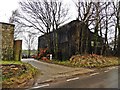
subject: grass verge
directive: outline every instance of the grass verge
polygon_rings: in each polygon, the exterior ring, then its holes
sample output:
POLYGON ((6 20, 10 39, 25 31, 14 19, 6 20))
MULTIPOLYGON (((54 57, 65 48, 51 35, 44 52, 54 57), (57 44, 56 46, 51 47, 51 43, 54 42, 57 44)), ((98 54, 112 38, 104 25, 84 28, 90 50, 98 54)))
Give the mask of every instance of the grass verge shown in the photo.
POLYGON ((23 64, 23 62, 19 61, 6 61, 0 60, 0 64, 4 65, 5 64, 23 64))
MULTIPOLYGON (((18 61, 0 61, 0 62, 2 65, 3 68, 3 65, 7 70, 8 68, 7 73, 9 73, 4 75, 10 75, 12 73, 16 73, 16 74, 14 74, 10 77, 5 76, 5 78, 3 75, 2 80, 2 88, 23 88, 29 85, 30 84, 32 84, 34 80, 34 78, 37 72, 37 69, 32 66, 32 65, 18 61), (18 74, 18 73, 22 71, 16 71, 21 67, 17 67, 19 66, 26 68, 25 69, 25 70, 21 72, 23 73, 18 74), (16 66, 15 67, 10 69, 13 69, 15 70, 12 70, 12 72, 11 71, 9 68, 9 67, 6 68, 6 66, 16 66)), ((20 70, 22 70, 21 68, 20 70)), ((4 71, 3 73, 5 73, 4 71)))

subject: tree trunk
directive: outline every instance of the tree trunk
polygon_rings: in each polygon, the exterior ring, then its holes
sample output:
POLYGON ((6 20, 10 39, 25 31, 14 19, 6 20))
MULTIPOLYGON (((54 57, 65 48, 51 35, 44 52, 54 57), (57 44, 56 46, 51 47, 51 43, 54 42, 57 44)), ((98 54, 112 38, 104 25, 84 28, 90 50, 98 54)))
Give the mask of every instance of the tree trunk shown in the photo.
MULTIPOLYGON (((57 30, 58 30, 58 26, 56 22, 56 30, 55 30, 55 50, 56 52, 55 53, 56 53, 56 58, 59 58, 58 53, 59 52, 58 50, 58 31, 57 30)), ((60 50, 61 51, 61 50, 60 50)), ((61 53, 61 52, 60 52, 61 53)))
MULTIPOLYGON (((85 54, 88 54, 89 52, 88 48, 89 50, 89 38, 88 29, 86 32, 86 43, 85 47, 86 45, 85 50, 85 54)), ((85 28, 88 27, 88 22, 86 26, 85 27, 85 28)))
POLYGON ((119 1, 117 14, 117 22, 118 34, 118 41, 117 52, 117 56, 119 56, 120 58, 120 1, 119 1))
POLYGON ((30 58, 31 50, 29 48, 28 53, 28 58, 30 58))
POLYGON ((118 47, 117 56, 119 56, 120 58, 120 27, 119 25, 118 32, 119 30, 118 37, 118 44, 117 49, 118 47))
POLYGON ((31 53, 30 43, 29 41, 28 52, 28 58, 30 58, 30 53, 31 55, 30 51, 31 53))
POLYGON ((117 24, 115 27, 115 33, 114 46, 114 55, 116 55, 117 45, 117 24))
POLYGON ((95 41, 94 45, 95 43, 94 48, 95 48, 94 53, 97 54, 98 49, 97 51, 98 47, 97 45, 98 39, 98 34, 99 22, 99 2, 97 2, 96 7, 96 16, 97 20, 96 20, 95 33, 95 38, 94 36, 95 40, 95 41))
MULTIPOLYGON (((120 22, 119 23, 120 19, 118 16, 117 21, 118 33, 118 39, 117 52, 117 56, 119 56, 120 58, 120 24, 119 26, 120 22)), ((120 8, 120 3, 119 6, 120 8)))
POLYGON ((50 36, 48 32, 46 35, 47 43, 47 47, 44 48, 48 48, 50 52, 51 49, 50 44, 50 36))
POLYGON ((80 45, 80 54, 83 54, 83 50, 84 38, 84 32, 82 27, 81 29, 81 33, 80 38, 81 36, 80 45))
MULTIPOLYGON (((103 52, 104 48, 104 42, 105 41, 101 40, 101 50, 100 54, 103 55, 103 54, 104 50, 103 52)), ((102 35, 102 31, 101 22, 100 24, 100 36, 103 37, 102 35)))
POLYGON ((105 28, 106 28, 105 35, 105 56, 106 56, 108 52, 107 53, 108 49, 108 37, 107 39, 108 33, 108 18, 107 9, 107 5, 105 9, 106 18, 105 23, 106 21, 105 28))

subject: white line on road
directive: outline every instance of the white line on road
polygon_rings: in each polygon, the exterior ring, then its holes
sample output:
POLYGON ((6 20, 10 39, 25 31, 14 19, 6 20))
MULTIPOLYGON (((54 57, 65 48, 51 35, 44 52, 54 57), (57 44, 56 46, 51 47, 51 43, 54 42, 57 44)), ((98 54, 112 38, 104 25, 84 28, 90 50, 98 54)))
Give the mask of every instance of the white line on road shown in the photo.
POLYGON ((79 79, 79 77, 75 77, 77 78, 74 78, 66 80, 67 82, 79 79))
POLYGON ((115 67, 110 67, 109 70, 117 68, 115 67))
POLYGON ((105 70, 107 71, 103 71, 105 72, 109 72, 109 70, 105 70))
POLYGON ((100 73, 94 73, 92 74, 89 75, 92 76, 99 74, 100 73))
POLYGON ((43 85, 34 87, 30 88, 33 89, 45 87, 49 86, 49 84, 45 84, 43 85))

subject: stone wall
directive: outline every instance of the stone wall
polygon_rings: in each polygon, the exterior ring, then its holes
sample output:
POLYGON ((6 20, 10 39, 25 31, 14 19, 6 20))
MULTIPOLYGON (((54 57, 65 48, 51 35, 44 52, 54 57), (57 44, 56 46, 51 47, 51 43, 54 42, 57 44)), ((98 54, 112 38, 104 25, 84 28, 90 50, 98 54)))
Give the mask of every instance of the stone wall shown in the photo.
MULTIPOLYGON (((2 50, 2 31, 0 31, 0 60, 2 60, 1 58, 2 56, 2 52, 1 54, 2 50)), ((2 70, 0 68, 0 81, 2 81, 2 76, 1 78, 2 74, 2 70)), ((2 90, 2 84, 0 82, 0 90, 2 90)), ((0 26, 1 28, 1 24, 0 26)))
MULTIPOLYGON (((2 50, 2 31, 0 30, 0 60, 2 60, 2 52, 1 54, 2 50)), ((0 29, 2 26, 0 23, 0 25, 0 29)))
POLYGON ((2 52, 2 56, 1 59, 4 60, 12 60, 13 58, 13 54, 14 40, 14 25, 12 24, 4 23, 0 22, 0 35, 2 40, 1 39, 0 41, 2 41, 1 44, 2 42, 2 50, 1 48, 2 52))

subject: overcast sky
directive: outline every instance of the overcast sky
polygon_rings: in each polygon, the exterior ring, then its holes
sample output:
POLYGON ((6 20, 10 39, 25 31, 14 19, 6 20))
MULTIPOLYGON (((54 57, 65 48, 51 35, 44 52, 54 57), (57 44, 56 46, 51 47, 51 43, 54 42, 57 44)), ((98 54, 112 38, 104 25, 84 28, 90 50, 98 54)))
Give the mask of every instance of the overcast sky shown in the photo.
MULTIPOLYGON (((4 22, 8 23, 9 21, 10 16, 11 18, 12 12, 13 11, 19 8, 19 4, 17 3, 21 0, 0 0, 0 22, 4 22)), ((63 0, 65 4, 67 4, 69 6, 70 12, 69 11, 71 19, 69 20, 76 19, 77 14, 76 9, 74 6, 74 5, 73 1, 76 1, 74 0, 63 0)), ((105 1, 103 2, 107 1, 111 1, 112 0, 100 0, 101 1, 105 1)), ((23 49, 25 49, 25 46, 23 46, 23 49)), ((99 1, 97 0, 92 0, 95 1, 99 1)), ((83 1, 87 1, 89 0, 85 0, 83 1)), ((117 0, 113 0, 112 1, 116 1, 117 0)))
MULTIPOLYGON (((19 6, 18 2, 21 0, 0 0, 0 22, 7 22, 8 24, 10 16, 12 15, 12 11, 17 9, 19 6)), ((72 0, 62 0, 70 6, 74 5, 73 4, 72 0)), ((73 6, 72 11, 75 11, 75 9, 73 6)), ((73 14, 74 14, 74 13, 73 12, 73 14)))
MULTIPOLYGON (((17 9, 19 6, 18 2, 21 0, 0 0, 0 22, 8 22, 9 20, 10 15, 11 16, 13 10, 17 9)), ((75 14, 75 7, 73 7, 73 1, 76 1, 74 0, 62 0, 69 5, 67 6, 70 6, 70 11, 72 12, 71 15, 74 16, 75 14)), ((103 2, 108 1, 118 1, 116 0, 92 0, 95 1, 105 1, 103 2)), ((91 1, 89 0, 82 0, 85 1, 91 1)))
MULTIPOLYGON (((0 22, 8 22, 9 20, 10 15, 11 16, 13 10, 17 9, 19 7, 18 2, 21 0, 0 0, 0 22)), ((71 10, 70 11, 72 12, 71 15, 74 16, 75 8, 74 6, 73 8, 73 1, 77 1, 75 0, 62 0, 69 5, 71 10)), ((114 2, 118 0, 91 0, 94 1, 105 1, 103 2, 108 1, 114 1, 114 2)), ((91 1, 89 0, 82 0, 85 1, 91 1)))
POLYGON ((13 10, 17 9, 18 7, 18 1, 20 0, 0 0, 0 22, 8 22, 9 20, 10 15, 11 16, 13 10))
MULTIPOLYGON (((4 22, 8 23, 9 21, 10 16, 11 18, 12 12, 13 11, 19 8, 19 4, 17 3, 21 0, 0 0, 0 22, 4 22)), ((63 0, 65 4, 66 4, 70 7, 70 11, 71 15, 69 16, 73 17, 70 19, 75 19, 76 15, 75 11, 75 7, 72 6, 74 5, 72 0, 63 0)), ((23 49, 27 49, 26 48, 24 44, 22 45, 23 49)))

